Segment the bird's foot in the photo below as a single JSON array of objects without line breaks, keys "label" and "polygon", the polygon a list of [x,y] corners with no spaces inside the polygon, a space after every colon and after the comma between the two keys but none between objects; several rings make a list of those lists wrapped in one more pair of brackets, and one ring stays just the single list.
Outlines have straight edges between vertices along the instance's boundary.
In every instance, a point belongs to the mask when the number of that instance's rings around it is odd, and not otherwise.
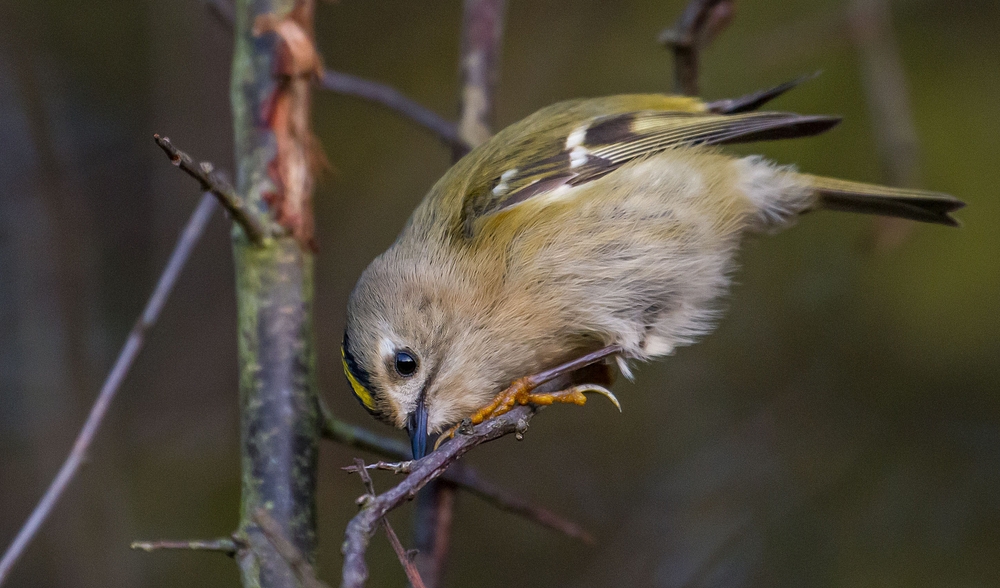
[{"label": "bird's foot", "polygon": [[538,387],[559,377],[603,361],[607,358],[622,351],[618,345],[610,345],[553,368],[534,375],[517,379],[506,389],[496,396],[491,403],[442,434],[435,443],[434,450],[446,440],[452,438],[457,431],[477,425],[490,418],[505,414],[516,406],[529,404],[544,406],[556,403],[567,403],[581,406],[586,403],[585,393],[591,392],[605,395],[621,412],[621,407],[616,397],[605,387],[595,384],[586,384],[578,385],[555,392],[534,393]]},{"label": "bird's foot", "polygon": [[553,392],[534,393],[533,390],[541,384],[526,376],[514,381],[510,386],[495,397],[492,402],[441,435],[435,445],[435,449],[446,440],[452,438],[460,429],[465,429],[506,413],[516,406],[525,405],[546,406],[558,403],[573,404],[581,407],[587,402],[585,393],[596,393],[607,397],[621,412],[621,406],[615,395],[605,387],[594,384],[584,384]]}]

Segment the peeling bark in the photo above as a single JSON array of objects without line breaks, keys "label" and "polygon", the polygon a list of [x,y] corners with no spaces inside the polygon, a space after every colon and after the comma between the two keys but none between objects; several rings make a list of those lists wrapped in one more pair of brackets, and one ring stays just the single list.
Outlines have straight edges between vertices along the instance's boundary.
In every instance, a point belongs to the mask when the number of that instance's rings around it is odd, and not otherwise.
[{"label": "peeling bark", "polygon": [[233,232],[238,308],[243,483],[240,526],[237,535],[247,546],[238,556],[245,588],[294,588],[298,584],[287,562],[276,551],[252,517],[258,509],[265,509],[291,543],[311,562],[314,558],[316,542],[315,479],[319,425],[314,377],[315,357],[312,321],[313,272],[312,209],[316,144],[310,130],[310,83],[318,68],[312,41],[312,1],[240,0],[236,8],[236,41],[231,91],[237,159],[237,190],[253,208],[267,213],[289,232],[255,246],[236,225]]}]

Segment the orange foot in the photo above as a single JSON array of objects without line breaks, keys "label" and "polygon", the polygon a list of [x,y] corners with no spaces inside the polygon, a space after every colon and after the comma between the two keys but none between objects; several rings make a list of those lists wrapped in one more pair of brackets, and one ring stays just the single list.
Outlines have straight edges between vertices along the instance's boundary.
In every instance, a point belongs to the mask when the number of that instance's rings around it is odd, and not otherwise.
[{"label": "orange foot", "polygon": [[621,405],[613,393],[603,386],[592,384],[579,385],[555,392],[537,393],[532,392],[544,383],[558,376],[599,361],[618,351],[618,347],[609,347],[540,374],[517,379],[510,386],[495,397],[492,402],[441,435],[435,445],[435,449],[444,441],[453,437],[460,428],[477,425],[488,419],[502,415],[519,405],[547,406],[557,403],[574,404],[582,407],[586,402],[585,393],[597,393],[607,397],[621,412]]}]

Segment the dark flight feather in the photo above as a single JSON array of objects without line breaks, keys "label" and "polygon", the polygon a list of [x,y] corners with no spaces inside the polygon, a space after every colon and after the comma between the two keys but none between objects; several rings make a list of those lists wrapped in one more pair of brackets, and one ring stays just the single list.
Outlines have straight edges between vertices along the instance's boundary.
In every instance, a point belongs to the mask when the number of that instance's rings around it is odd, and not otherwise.
[{"label": "dark flight feather", "polygon": [[470,234],[471,225],[476,219],[505,209],[565,185],[578,186],[605,176],[631,161],[677,147],[709,146],[804,137],[821,133],[840,123],[840,118],[829,116],[811,116],[778,112],[755,112],[730,115],[706,113],[642,111],[604,116],[581,121],[568,135],[557,137],[535,153],[533,158],[507,170],[482,191],[467,196],[465,221],[466,233]]}]

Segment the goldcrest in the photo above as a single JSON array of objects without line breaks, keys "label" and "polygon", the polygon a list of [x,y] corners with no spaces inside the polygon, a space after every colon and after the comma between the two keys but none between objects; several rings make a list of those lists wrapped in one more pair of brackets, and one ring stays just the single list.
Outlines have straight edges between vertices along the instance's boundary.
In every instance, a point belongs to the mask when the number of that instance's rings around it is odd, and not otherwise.
[{"label": "goldcrest", "polygon": [[[367,267],[350,296],[342,351],[345,373],[358,400],[377,418],[410,432],[415,458],[426,453],[426,437],[476,413],[480,409],[515,380],[603,349],[613,351],[622,362],[666,356],[712,329],[734,267],[734,257],[745,235],[782,229],[807,210],[828,209],[884,215],[953,226],[958,223],[948,214],[964,204],[945,194],[886,187],[803,174],[759,156],[737,157],[720,150],[726,144],[811,136],[840,122],[834,117],[754,110],[792,84],[735,100],[706,103],[693,98],[658,95],[626,95],[567,101],[550,106],[501,131],[449,168],[416,209],[393,245]],[[547,395],[542,400],[579,402],[579,390],[602,390],[609,378],[589,361],[570,365],[553,386],[570,388],[576,400]]]}]

